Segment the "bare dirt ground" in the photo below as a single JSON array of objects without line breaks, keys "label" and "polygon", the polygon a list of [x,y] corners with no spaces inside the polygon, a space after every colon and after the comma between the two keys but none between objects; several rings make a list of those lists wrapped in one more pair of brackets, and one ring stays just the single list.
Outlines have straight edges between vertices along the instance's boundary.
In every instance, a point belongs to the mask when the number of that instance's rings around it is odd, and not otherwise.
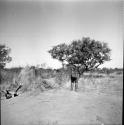
[{"label": "bare dirt ground", "polygon": [[[77,92],[71,91],[67,88],[60,88],[62,89],[55,90],[51,90],[38,94],[35,95],[23,94],[17,97],[11,99],[5,100],[7,99],[1,100],[1,125],[85,125],[89,124],[100,125],[108,125],[106,124],[116,125],[114,124],[121,125],[122,123],[122,95],[113,94],[99,93],[95,91],[87,92],[79,91]],[[122,87],[122,82],[121,85]]]}]

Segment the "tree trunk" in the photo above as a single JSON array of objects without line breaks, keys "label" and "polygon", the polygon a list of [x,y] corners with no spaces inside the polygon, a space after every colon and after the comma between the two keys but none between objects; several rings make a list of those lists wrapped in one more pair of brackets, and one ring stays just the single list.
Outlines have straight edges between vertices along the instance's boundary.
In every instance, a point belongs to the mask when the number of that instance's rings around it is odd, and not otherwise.
[{"label": "tree trunk", "polygon": [[78,89],[78,79],[77,82],[75,84],[75,91],[79,90]]},{"label": "tree trunk", "polygon": [[62,68],[64,71],[64,62],[62,60]]},{"label": "tree trunk", "polygon": [[71,90],[73,90],[73,85],[74,85],[71,81]]}]

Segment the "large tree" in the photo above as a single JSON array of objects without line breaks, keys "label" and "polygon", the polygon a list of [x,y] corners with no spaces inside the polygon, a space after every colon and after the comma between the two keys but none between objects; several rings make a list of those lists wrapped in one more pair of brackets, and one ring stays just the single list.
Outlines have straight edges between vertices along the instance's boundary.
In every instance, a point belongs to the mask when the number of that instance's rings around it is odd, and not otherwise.
[{"label": "large tree", "polygon": [[102,42],[94,40],[95,39],[90,39],[89,37],[85,37],[80,40],[75,40],[71,42],[72,43],[68,45],[64,44],[66,43],[58,45],[53,47],[49,52],[54,59],[58,59],[60,61],[64,64],[64,63],[72,69],[78,73],[79,77],[86,71],[94,70],[95,69],[106,61],[109,61],[110,59],[110,51],[111,51],[107,44],[107,43]]},{"label": "large tree", "polygon": [[110,59],[110,51],[111,51],[108,46],[107,43],[102,42],[93,40],[89,38],[82,38],[82,40],[73,41],[68,47],[69,48],[68,51],[69,49],[67,61],[69,65],[72,64],[76,69],[79,75],[79,76],[85,72],[86,71],[94,70],[96,68],[102,64],[106,61],[109,61]]},{"label": "large tree", "polygon": [[11,50],[10,48],[5,45],[1,44],[0,45],[0,68],[4,68],[6,64],[6,63],[10,62],[12,59],[9,55],[9,54]]}]

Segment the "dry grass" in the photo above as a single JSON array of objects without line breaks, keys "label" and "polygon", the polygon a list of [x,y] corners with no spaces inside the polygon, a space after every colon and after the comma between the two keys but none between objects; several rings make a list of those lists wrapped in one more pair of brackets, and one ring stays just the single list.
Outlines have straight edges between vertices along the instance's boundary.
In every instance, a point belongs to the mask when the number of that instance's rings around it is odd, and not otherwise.
[{"label": "dry grass", "polygon": [[122,95],[123,87],[123,74],[121,73],[122,74],[118,73],[120,74],[114,73],[113,73],[109,75],[103,74],[103,76],[101,77],[87,77],[87,78],[85,77],[80,79],[79,82],[79,91],[88,92],[92,92],[94,91],[98,93],[112,94],[119,95],[117,94]]},{"label": "dry grass", "polygon": [[[10,71],[3,71],[2,74],[3,79],[1,85],[0,84],[1,90],[11,89],[9,90],[14,91],[20,84],[24,86],[20,90],[22,93],[25,92],[31,91],[36,92],[42,92],[46,90],[53,89],[57,88],[62,87],[70,88],[70,80],[69,75],[67,71],[51,72],[51,70],[43,70],[43,71],[38,69],[32,68],[28,66],[25,68],[13,71],[9,70]],[[122,91],[122,85],[119,83],[122,83],[122,79],[119,77],[124,75],[122,71],[118,71],[110,74],[100,73],[85,73],[79,80],[79,91],[86,92],[90,91],[91,92],[96,91],[99,93],[103,92],[104,93],[109,93],[123,94],[119,91]],[[5,95],[2,92],[1,96]]]},{"label": "dry grass", "polygon": [[[6,91],[4,90],[8,89],[12,91],[16,90],[16,88],[20,85],[22,85],[22,87],[20,91],[21,91],[21,93],[32,91],[35,92],[33,91],[38,91],[40,92],[50,89],[56,88],[58,86],[54,84],[53,85],[53,80],[49,79],[50,80],[46,79],[43,78],[43,77],[42,78],[40,74],[36,74],[36,70],[28,66],[24,68],[20,71],[20,73],[12,75],[12,73],[5,71],[4,70],[2,76],[7,78],[3,80],[0,86],[1,88],[1,90]],[[49,73],[46,75],[46,71],[44,74],[41,75],[43,76],[46,76],[49,75]],[[5,94],[3,93],[0,95],[2,96]]]},{"label": "dry grass", "polygon": [[[60,123],[65,124],[69,123],[72,124],[78,124],[82,123],[93,124],[107,124],[112,123],[110,124],[116,123],[121,125],[122,115],[122,107],[123,77],[123,73],[119,73],[115,72],[110,74],[86,73],[79,81],[79,87],[78,92],[70,91],[70,83],[68,75],[64,73],[60,72],[55,74],[55,77],[50,78],[44,78],[39,75],[35,76],[32,68],[28,67],[23,69],[18,76],[18,83],[23,84],[23,87],[21,91],[26,93],[21,95],[16,98],[13,98],[9,100],[2,100],[2,123],[7,125],[11,124],[16,125],[44,125],[59,125]],[[52,89],[57,88],[56,91]],[[44,91],[46,90],[52,90],[50,91]],[[61,86],[60,90],[58,88]],[[31,95],[28,95],[28,91],[29,93]],[[5,84],[8,85],[10,84]]]}]

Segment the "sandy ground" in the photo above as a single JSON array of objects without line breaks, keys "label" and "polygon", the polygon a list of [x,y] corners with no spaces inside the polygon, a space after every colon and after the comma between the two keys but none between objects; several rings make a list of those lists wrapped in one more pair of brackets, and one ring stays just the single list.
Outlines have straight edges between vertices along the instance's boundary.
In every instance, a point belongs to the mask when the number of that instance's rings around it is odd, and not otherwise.
[{"label": "sandy ground", "polygon": [[57,90],[52,90],[36,95],[23,94],[17,97],[7,100],[6,99],[1,101],[1,125],[85,125],[89,124],[100,125],[105,125],[110,124],[114,125],[116,124],[121,125],[122,123],[122,96],[113,95],[109,96],[108,95],[103,93],[89,92],[77,92],[71,91],[68,89],[59,89]]}]

